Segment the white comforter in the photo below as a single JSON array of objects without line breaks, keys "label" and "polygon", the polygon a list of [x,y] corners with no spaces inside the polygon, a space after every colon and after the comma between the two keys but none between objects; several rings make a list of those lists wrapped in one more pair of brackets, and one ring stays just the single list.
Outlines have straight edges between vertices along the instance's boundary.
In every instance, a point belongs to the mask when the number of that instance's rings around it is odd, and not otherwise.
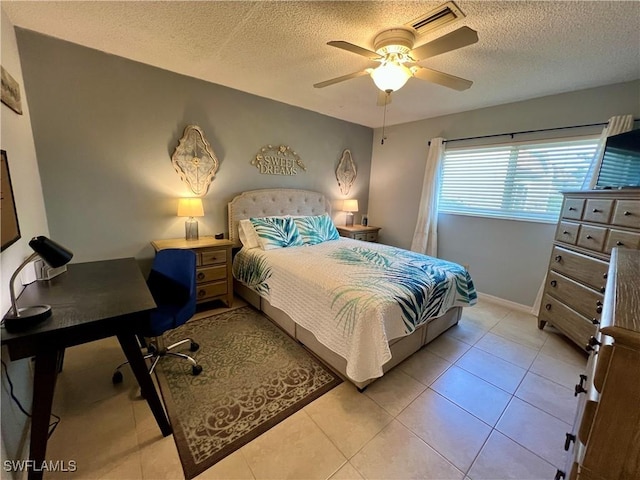
[{"label": "white comforter", "polygon": [[290,247],[265,251],[258,248],[240,250],[234,260],[234,277],[266,298],[271,305],[283,311],[297,323],[313,333],[321,343],[345,359],[347,363],[346,373],[354,381],[361,382],[383,375],[382,367],[391,357],[388,342],[392,339],[408,335],[429,318],[440,316],[453,306],[469,306],[475,304],[477,296],[470,275],[461,265],[383,245],[341,238],[311,246]]}]

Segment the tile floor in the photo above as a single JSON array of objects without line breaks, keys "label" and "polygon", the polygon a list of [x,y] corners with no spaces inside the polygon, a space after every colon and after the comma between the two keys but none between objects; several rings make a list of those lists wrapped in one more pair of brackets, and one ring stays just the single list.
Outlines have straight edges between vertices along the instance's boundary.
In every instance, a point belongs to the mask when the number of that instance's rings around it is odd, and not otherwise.
[{"label": "tile floor", "polygon": [[[575,400],[570,388],[586,366],[586,357],[553,329],[538,331],[535,317],[481,299],[478,305],[465,311],[460,323],[367,388],[362,395],[347,381],[201,474],[197,479],[434,479],[551,479],[562,464],[564,435],[573,422]],[[47,458],[76,460],[78,468],[76,474],[46,474],[44,478],[123,479],[182,479],[183,474],[172,436],[163,439],[128,370],[123,384],[114,388],[110,380],[113,369],[124,357],[113,338],[67,350],[64,370],[58,381],[53,411],[63,419],[50,441]]]}]

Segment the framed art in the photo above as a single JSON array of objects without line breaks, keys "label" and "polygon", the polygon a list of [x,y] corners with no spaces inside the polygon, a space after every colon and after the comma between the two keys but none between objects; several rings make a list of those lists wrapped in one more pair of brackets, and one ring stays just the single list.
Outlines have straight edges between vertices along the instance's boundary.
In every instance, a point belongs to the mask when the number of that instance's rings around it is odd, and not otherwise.
[{"label": "framed art", "polygon": [[22,115],[22,110],[20,88],[18,83],[4,68],[0,66],[0,74],[1,80],[0,84],[1,88],[0,93],[0,98],[2,102],[18,114]]},{"label": "framed art", "polygon": [[15,205],[6,151],[0,149],[1,159],[0,184],[0,233],[1,247],[0,251],[3,251],[18,240],[21,236],[18,221],[16,207]]}]

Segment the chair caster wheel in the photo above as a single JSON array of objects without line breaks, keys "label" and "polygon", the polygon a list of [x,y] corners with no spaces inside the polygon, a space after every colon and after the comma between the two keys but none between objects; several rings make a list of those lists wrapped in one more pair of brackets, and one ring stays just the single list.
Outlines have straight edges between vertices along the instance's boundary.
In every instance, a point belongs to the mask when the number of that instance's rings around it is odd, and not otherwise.
[{"label": "chair caster wheel", "polygon": [[196,365],[192,367],[192,372],[193,376],[195,376],[199,375],[202,371],[203,370],[202,366],[198,365]]},{"label": "chair caster wheel", "polygon": [[117,371],[113,374],[112,378],[112,382],[114,385],[122,383],[123,379],[123,375],[122,372],[118,371]]},{"label": "chair caster wheel", "polygon": [[191,342],[190,347],[190,351],[192,352],[196,352],[199,348],[199,344],[195,342]]}]

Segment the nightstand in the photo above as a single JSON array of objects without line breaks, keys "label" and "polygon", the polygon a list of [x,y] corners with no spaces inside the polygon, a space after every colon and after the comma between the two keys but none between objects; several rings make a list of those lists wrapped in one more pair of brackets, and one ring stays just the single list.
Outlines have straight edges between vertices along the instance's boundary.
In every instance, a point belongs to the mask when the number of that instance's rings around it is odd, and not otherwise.
[{"label": "nightstand", "polygon": [[150,243],[156,251],[169,248],[190,249],[196,253],[196,286],[197,303],[203,303],[221,299],[229,308],[233,304],[233,285],[231,261],[232,257],[232,241],[223,239],[219,240],[208,236],[202,236],[198,240],[172,239],[154,240]]},{"label": "nightstand", "polygon": [[381,227],[357,225],[351,226],[335,226],[341,236],[358,240],[373,242],[378,242],[378,233]]}]

